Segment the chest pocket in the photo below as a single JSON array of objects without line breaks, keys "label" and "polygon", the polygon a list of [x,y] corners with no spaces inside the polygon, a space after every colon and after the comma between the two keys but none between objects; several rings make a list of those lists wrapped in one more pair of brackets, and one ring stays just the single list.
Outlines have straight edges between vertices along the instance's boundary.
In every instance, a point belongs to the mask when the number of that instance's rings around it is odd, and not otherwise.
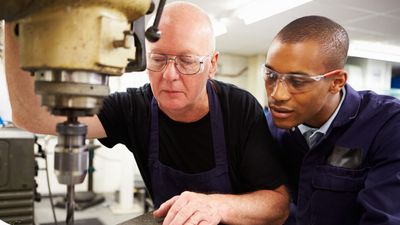
[{"label": "chest pocket", "polygon": [[359,191],[364,187],[364,183],[367,173],[368,168],[364,168],[355,170],[326,165],[317,167],[312,180],[313,192],[310,200],[311,220],[311,224],[338,225],[349,225],[358,224],[361,215],[363,211],[361,205],[357,203],[357,196]]}]

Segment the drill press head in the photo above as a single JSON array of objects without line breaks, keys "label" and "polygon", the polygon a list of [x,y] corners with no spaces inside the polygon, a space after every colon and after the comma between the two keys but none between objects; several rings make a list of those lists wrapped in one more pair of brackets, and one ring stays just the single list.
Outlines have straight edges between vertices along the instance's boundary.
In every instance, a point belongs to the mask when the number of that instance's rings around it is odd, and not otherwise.
[{"label": "drill press head", "polygon": [[[72,185],[82,182],[86,174],[88,157],[85,142],[87,130],[86,125],[78,123],[78,116],[90,116],[97,113],[102,104],[102,99],[109,94],[108,81],[108,76],[117,76],[123,74],[128,63],[137,59],[134,37],[135,33],[144,33],[144,31],[135,30],[134,21],[142,19],[151,6],[151,0],[68,0],[64,1],[56,0],[4,0],[0,9],[0,19],[15,21],[17,25],[15,31],[18,38],[21,68],[30,72],[35,76],[35,92],[41,96],[43,106],[47,106],[50,112],[55,115],[67,116],[67,120],[57,125],[58,140],[55,157],[55,168],[59,182],[63,184]],[[142,48],[141,53],[145,54]]]}]

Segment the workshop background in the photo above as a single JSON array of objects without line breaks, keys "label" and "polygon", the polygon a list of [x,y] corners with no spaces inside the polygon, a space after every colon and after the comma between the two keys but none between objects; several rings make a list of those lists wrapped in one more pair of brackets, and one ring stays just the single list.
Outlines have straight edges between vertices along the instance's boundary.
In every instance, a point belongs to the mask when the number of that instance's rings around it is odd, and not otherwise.
[{"label": "workshop background", "polygon": [[[268,1],[262,0],[191,0],[208,12],[212,19],[216,30],[217,49],[220,54],[216,79],[234,84],[252,93],[262,105],[266,105],[266,97],[262,72],[268,46],[275,34],[286,24],[296,18],[307,15],[322,15],[330,18],[344,26],[348,32],[351,39],[349,57],[346,68],[349,74],[349,83],[357,90],[370,89],[376,92],[400,97],[400,0],[304,0],[297,3],[293,0]],[[116,146],[111,150],[103,147],[96,141],[91,143],[95,149],[93,181],[91,191],[106,198],[95,206],[76,212],[76,219],[91,218],[97,218],[104,224],[117,224],[143,213],[146,205],[146,196],[141,178],[132,155],[123,145]],[[35,179],[37,183],[37,191],[41,196],[41,201],[34,203],[34,216],[36,224],[53,223],[53,218],[49,198],[48,182],[45,170],[46,162],[43,158],[37,157],[39,170]],[[4,58],[3,23],[0,27],[0,127],[10,126],[12,120],[4,72]],[[57,141],[55,137],[38,135],[38,142],[42,147],[47,156],[50,186],[52,193],[56,197],[63,196],[66,191],[65,185],[58,184],[54,171],[54,147]],[[123,91],[128,87],[138,87],[148,82],[146,71],[138,73],[128,73],[116,78],[110,78],[111,92]],[[1,176],[5,176],[7,164],[1,160],[2,152],[0,147],[0,191],[3,184]],[[76,186],[76,192],[89,191],[87,176],[85,182]],[[64,209],[56,209],[58,221],[63,221],[65,216]],[[285,9],[275,4],[279,2],[289,2],[289,7]],[[16,132],[15,135],[25,138],[30,134]],[[3,136],[5,128],[0,128],[0,140],[8,135]],[[38,147],[32,147],[32,151],[38,152]]]}]

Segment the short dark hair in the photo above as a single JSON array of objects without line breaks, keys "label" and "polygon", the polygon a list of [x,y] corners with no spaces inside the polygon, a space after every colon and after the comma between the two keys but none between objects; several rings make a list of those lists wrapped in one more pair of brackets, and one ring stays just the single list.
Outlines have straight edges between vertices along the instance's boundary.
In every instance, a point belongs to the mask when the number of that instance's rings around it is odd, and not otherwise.
[{"label": "short dark hair", "polygon": [[315,41],[321,44],[322,50],[327,57],[324,63],[327,70],[331,70],[343,68],[346,62],[349,45],[349,38],[347,32],[342,26],[328,18],[325,17],[312,15],[299,18],[286,25],[277,35],[274,40],[277,40],[284,43],[293,43],[307,41]]}]

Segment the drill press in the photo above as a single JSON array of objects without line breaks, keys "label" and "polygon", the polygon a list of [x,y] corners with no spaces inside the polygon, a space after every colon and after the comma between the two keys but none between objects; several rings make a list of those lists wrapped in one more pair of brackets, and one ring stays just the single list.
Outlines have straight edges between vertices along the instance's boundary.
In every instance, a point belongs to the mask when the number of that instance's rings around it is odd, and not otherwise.
[{"label": "drill press", "polygon": [[[87,125],[78,122],[78,116],[91,116],[97,113],[102,104],[102,99],[109,94],[108,81],[108,76],[117,76],[129,71],[143,71],[146,67],[144,37],[144,15],[154,10],[154,3],[149,0],[34,0],[4,0],[0,9],[0,19],[16,22],[15,31],[19,43],[21,68],[30,72],[35,78],[35,92],[41,96],[42,105],[46,106],[53,115],[66,116],[66,121],[57,125],[58,142],[55,151],[55,170],[59,183],[67,185],[67,214],[66,223],[70,225],[74,223],[74,185],[83,182],[88,168],[88,151],[85,143],[87,131]],[[156,26],[152,26],[150,31],[145,33],[155,42],[159,36]],[[156,20],[160,18],[165,1],[161,0]]]}]

